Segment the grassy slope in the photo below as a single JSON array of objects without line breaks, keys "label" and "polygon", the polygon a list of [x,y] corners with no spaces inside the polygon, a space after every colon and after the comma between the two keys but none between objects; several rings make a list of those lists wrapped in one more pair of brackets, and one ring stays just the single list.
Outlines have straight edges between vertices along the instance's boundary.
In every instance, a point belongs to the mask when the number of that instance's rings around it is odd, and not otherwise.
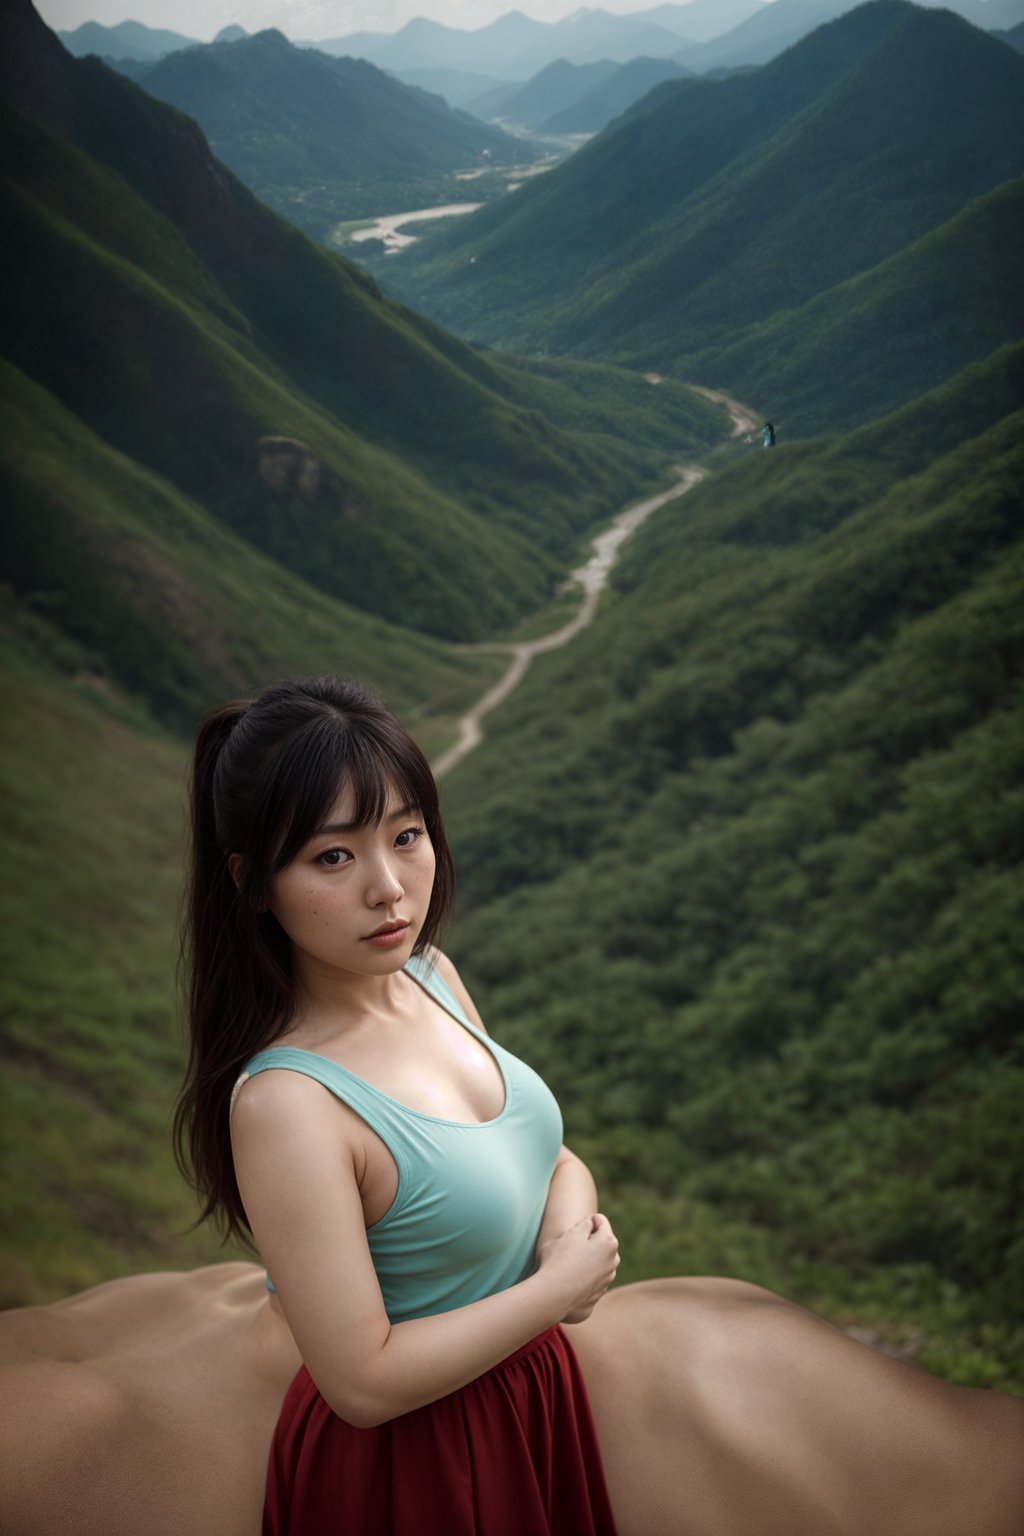
[{"label": "grassy slope", "polygon": [[1012,337],[1024,335],[1024,302],[1018,277],[1024,263],[1024,182],[1019,177],[972,203],[954,219],[870,271],[833,288],[800,308],[788,310],[679,365],[696,376],[724,386],[747,398],[773,402],[769,411],[789,436],[809,436],[832,425],[855,426],[895,408],[922,387],[933,387]]},{"label": "grassy slope", "polygon": [[1022,1385],[1024,1356],[1017,1303],[1023,1278],[1013,1171],[1024,1153],[1015,1103],[1021,1090],[1020,837],[1024,756],[1021,506],[1022,459],[1018,350],[852,438],[756,455],[691,493],[683,514],[661,514],[638,536],[600,623],[565,654],[539,663],[477,754],[453,775],[463,903],[451,948],[495,1029],[540,1068],[562,1098],[569,1138],[593,1157],[634,1258],[626,1274],[731,1268],[797,1293],[841,1320],[886,1322],[890,1334],[923,1332],[922,1359],[957,1380]]},{"label": "grassy slope", "polygon": [[352,672],[387,694],[393,706],[437,739],[492,675],[496,660],[462,654],[329,598],[239,538],[159,476],[141,468],[82,425],[51,396],[7,364],[0,361],[0,396],[6,427],[19,449],[1,468],[6,577],[34,611],[53,615],[63,631],[91,653],[93,667],[146,703],[156,716],[188,733],[204,708],[216,698],[244,694],[276,675],[313,669]]},{"label": "grassy slope", "polygon": [[2,688],[9,743],[0,763],[5,805],[2,963],[4,976],[3,1226],[10,1237],[0,1269],[0,1296],[6,1305],[49,1299],[138,1268],[176,1267],[217,1257],[217,1244],[210,1233],[182,1236],[195,1211],[169,1153],[170,1112],[183,1054],[172,1009],[174,917],[180,878],[183,747],[147,726],[128,703],[61,677],[9,642],[10,615],[5,611]]}]

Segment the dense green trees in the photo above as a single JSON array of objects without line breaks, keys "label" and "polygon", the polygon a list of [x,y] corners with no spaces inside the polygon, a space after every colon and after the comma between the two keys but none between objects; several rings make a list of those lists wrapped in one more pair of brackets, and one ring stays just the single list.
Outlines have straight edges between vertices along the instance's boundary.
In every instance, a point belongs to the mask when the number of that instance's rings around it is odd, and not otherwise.
[{"label": "dense green trees", "polygon": [[[742,1273],[792,1287],[841,1318],[880,1314],[928,1336],[925,1358],[966,1380],[1022,1380],[1019,1326],[1022,1133],[1015,1106],[1022,1084],[1024,779],[1024,554],[1021,547],[1022,417],[1008,381],[1020,350],[853,438],[753,455],[654,520],[631,547],[601,625],[529,678],[494,735],[451,783],[463,901],[452,948],[495,1029],[546,1073],[564,1102],[569,1137],[590,1151],[610,1185],[609,1202],[646,1264],[650,1254],[637,1211],[713,1210],[728,1226]],[[989,401],[990,427],[976,421],[926,468],[914,426],[931,418],[933,443],[960,390]],[[697,1216],[704,1238],[659,1236],[658,1265],[716,1263],[715,1223]]]}]

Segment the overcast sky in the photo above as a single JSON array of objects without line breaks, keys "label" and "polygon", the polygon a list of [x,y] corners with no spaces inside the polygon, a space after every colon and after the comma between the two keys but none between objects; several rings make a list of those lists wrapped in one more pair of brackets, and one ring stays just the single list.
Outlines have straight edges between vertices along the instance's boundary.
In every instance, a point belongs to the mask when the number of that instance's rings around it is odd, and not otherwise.
[{"label": "overcast sky", "polygon": [[[236,22],[251,33],[273,25],[296,40],[340,37],[357,30],[394,32],[415,16],[425,16],[452,26],[475,29],[515,8],[539,20],[555,21],[582,8],[577,0],[35,0],[36,8],[47,24],[57,31],[71,31],[89,19],[111,27],[129,18],[152,27],[169,29],[208,42],[223,26]],[[588,7],[623,14],[652,8],[659,0],[597,0]]]}]

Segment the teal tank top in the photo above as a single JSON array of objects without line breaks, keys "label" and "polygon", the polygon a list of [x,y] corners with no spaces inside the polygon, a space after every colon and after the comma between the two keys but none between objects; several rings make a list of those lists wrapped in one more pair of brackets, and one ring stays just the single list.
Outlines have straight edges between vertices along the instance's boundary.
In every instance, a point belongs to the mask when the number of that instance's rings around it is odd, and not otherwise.
[{"label": "teal tank top", "polygon": [[492,1053],[504,1080],[505,1104],[496,1119],[478,1124],[449,1121],[409,1108],[320,1054],[286,1046],[268,1048],[249,1059],[241,1078],[269,1069],[285,1069],[311,1076],[352,1109],[374,1130],[391,1152],[398,1171],[398,1189],[390,1209],[365,1233],[390,1322],[395,1323],[448,1311],[503,1290],[527,1278],[535,1268],[534,1250],[563,1133],[558,1104],[537,1073],[474,1026],[429,961],[414,955],[404,970]]}]

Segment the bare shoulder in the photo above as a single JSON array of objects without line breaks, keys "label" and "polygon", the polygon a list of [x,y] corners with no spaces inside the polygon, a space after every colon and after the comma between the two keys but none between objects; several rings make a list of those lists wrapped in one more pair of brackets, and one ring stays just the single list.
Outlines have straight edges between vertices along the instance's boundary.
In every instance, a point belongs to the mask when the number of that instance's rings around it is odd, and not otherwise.
[{"label": "bare shoulder", "polygon": [[363,1128],[359,1117],[317,1080],[300,1072],[279,1068],[268,1068],[251,1076],[243,1075],[235,1085],[230,1114],[232,1148],[236,1159],[246,1161],[255,1156],[282,1159],[290,1165],[303,1158],[318,1157],[326,1150],[338,1149],[339,1141],[360,1158]]},{"label": "bare shoulder", "polygon": [[235,1084],[231,1105],[232,1134],[250,1132],[261,1133],[285,1119],[290,1120],[295,1116],[306,1116],[324,1097],[324,1091],[317,1081],[301,1073],[285,1069],[269,1068],[251,1075],[244,1072]]},{"label": "bare shoulder", "polygon": [[434,948],[431,952],[431,957],[435,962],[437,971],[465,1010],[471,1021],[487,1034],[487,1030],[470,994],[451,959],[440,950]]}]

